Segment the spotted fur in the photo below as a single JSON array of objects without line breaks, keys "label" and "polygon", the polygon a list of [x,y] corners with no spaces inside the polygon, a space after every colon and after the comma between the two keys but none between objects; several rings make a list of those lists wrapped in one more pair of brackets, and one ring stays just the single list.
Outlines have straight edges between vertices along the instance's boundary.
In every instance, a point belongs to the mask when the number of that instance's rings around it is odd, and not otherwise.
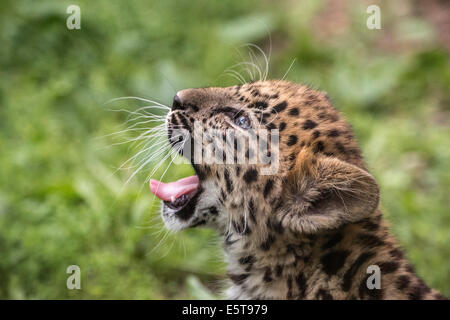
[{"label": "spotted fur", "polygon": [[[373,176],[368,172],[350,126],[332,104],[326,93],[314,90],[306,86],[283,81],[261,81],[232,87],[189,89],[179,92],[172,111],[168,116],[168,124],[182,126],[192,132],[193,121],[200,121],[208,127],[220,129],[234,128],[230,114],[246,114],[250,118],[253,128],[279,129],[279,169],[276,175],[261,175],[261,165],[239,164],[194,164],[194,168],[200,179],[203,191],[200,195],[195,208],[188,212],[184,220],[174,218],[169,208],[164,207],[162,214],[168,228],[179,229],[202,224],[216,229],[221,235],[228,265],[228,274],[231,284],[227,297],[236,299],[444,299],[437,291],[428,287],[414,271],[397,243],[389,233],[387,225],[379,208],[379,188]],[[369,265],[379,265],[381,272],[381,289],[368,289],[366,283],[369,274],[365,271]],[[246,157],[250,158],[254,150],[246,150]]]}]

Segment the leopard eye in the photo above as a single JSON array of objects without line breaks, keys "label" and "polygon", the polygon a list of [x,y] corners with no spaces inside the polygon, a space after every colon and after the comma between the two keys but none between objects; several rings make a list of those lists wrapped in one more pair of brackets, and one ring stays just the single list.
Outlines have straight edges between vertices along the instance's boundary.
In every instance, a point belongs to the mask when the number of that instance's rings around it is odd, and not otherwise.
[{"label": "leopard eye", "polygon": [[240,127],[247,130],[248,129],[251,127],[250,119],[246,116],[244,115],[240,115],[242,116],[239,116],[234,119],[234,123]]}]

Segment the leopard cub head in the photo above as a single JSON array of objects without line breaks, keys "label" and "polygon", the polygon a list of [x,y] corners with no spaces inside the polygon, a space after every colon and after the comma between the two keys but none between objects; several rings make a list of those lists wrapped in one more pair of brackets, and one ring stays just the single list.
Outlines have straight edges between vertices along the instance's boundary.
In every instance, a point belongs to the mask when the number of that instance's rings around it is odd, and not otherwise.
[{"label": "leopard cub head", "polygon": [[174,98],[172,107],[165,122],[170,143],[191,162],[196,175],[166,184],[151,180],[151,190],[163,201],[162,216],[167,227],[176,230],[201,225],[212,226],[224,234],[234,234],[243,236],[266,235],[274,230],[280,233],[313,233],[323,229],[329,229],[365,218],[377,209],[379,197],[379,189],[375,179],[366,171],[361,155],[350,126],[332,106],[330,100],[326,94],[301,85],[283,81],[260,81],[224,88],[216,87],[181,90]]}]

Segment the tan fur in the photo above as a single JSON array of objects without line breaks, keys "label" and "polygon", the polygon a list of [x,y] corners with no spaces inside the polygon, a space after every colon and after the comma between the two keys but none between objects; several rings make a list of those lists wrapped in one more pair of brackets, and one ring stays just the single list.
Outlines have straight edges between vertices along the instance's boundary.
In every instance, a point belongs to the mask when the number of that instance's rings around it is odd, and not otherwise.
[{"label": "tan fur", "polygon": [[[378,207],[380,195],[377,183],[367,170],[350,126],[332,105],[327,95],[305,86],[283,81],[263,81],[225,88],[207,88],[182,90],[178,95],[185,105],[168,116],[168,123],[178,123],[181,117],[190,123],[189,118],[223,129],[235,126],[217,109],[226,106],[245,111],[255,128],[279,129],[280,135],[279,149],[280,165],[277,174],[269,176],[261,175],[261,165],[242,164],[206,165],[193,165],[208,193],[202,194],[191,219],[182,226],[200,222],[219,231],[223,238],[232,286],[228,292],[229,298],[240,299],[435,299],[444,298],[435,290],[431,289],[418,277],[391,235]],[[381,289],[369,290],[366,285],[367,269],[372,264],[381,268]],[[217,215],[199,215],[212,206]]]}]

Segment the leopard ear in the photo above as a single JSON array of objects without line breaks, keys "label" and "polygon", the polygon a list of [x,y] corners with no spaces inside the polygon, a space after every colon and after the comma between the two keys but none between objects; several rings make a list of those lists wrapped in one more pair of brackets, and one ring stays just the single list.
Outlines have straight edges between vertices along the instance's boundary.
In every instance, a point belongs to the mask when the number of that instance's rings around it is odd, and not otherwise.
[{"label": "leopard ear", "polygon": [[377,209],[379,201],[379,188],[373,176],[359,167],[332,157],[316,156],[307,151],[302,151],[297,157],[294,166],[284,184],[284,196],[283,203],[277,216],[282,226],[296,232],[313,233],[320,230],[336,228],[346,223],[356,222],[368,216]]}]

